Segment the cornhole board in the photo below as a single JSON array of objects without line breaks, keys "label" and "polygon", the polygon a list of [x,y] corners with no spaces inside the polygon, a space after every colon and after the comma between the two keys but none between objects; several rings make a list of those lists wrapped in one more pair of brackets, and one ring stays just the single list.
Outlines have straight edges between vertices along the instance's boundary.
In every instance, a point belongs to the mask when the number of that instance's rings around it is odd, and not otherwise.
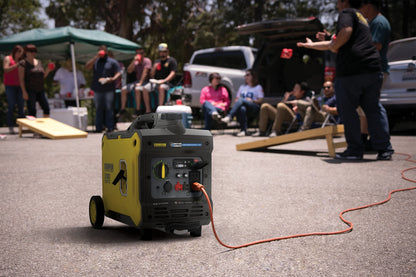
[{"label": "cornhole board", "polygon": [[58,121],[51,118],[40,118],[32,119],[20,118],[16,120],[19,127],[19,137],[22,137],[22,133],[27,132],[27,130],[23,130],[23,128],[28,128],[32,132],[38,133],[43,136],[47,137],[51,139],[58,139],[81,138],[87,138],[88,133]]},{"label": "cornhole board", "polygon": [[347,146],[347,142],[334,142],[334,136],[338,136],[344,134],[344,125],[332,125],[326,127],[307,130],[299,132],[291,133],[270,138],[236,145],[237,151],[249,150],[260,149],[278,145],[280,145],[300,141],[310,139],[325,137],[327,142],[328,150],[330,157],[335,157],[335,148],[342,148]]}]

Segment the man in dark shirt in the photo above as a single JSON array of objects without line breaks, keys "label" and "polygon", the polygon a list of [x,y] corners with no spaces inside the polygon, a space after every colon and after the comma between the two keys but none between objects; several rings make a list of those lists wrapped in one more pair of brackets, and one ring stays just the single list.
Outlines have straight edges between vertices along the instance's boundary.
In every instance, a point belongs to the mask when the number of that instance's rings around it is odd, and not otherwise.
[{"label": "man in dark shirt", "polygon": [[[114,125],[113,107],[115,88],[115,82],[120,76],[120,68],[118,62],[108,56],[107,47],[103,45],[99,47],[97,54],[90,60],[86,64],[86,69],[93,70],[93,79],[91,88],[94,92],[94,102],[96,110],[96,119],[95,117],[96,132],[101,132],[103,129],[103,123],[106,125],[108,133],[114,130]],[[105,121],[103,120],[105,111]]]},{"label": "man in dark shirt", "polygon": [[[163,105],[165,101],[166,94],[172,85],[171,82],[175,76],[177,68],[177,63],[175,58],[169,56],[168,44],[164,43],[160,43],[158,48],[159,52],[160,59],[156,60],[150,74],[151,78],[149,83],[143,87],[143,98],[145,106],[146,113],[150,113],[152,108],[150,104],[150,91],[156,89],[158,92],[158,104]],[[153,86],[156,85],[156,88]]]},{"label": "man in dark shirt", "polygon": [[369,132],[372,139],[373,148],[378,151],[377,160],[390,160],[394,151],[391,145],[388,124],[381,115],[379,103],[379,93],[382,83],[383,77],[381,71],[379,54],[373,43],[369,27],[365,18],[358,10],[361,6],[361,0],[338,0],[337,7],[340,12],[336,32],[336,37],[329,41],[312,42],[308,37],[305,43],[298,42],[298,46],[319,50],[329,50],[337,53],[336,76],[335,89],[337,93],[337,108],[345,127],[345,135],[348,146],[346,150],[341,154],[336,155],[337,159],[360,160],[363,158],[363,143],[361,138],[360,123],[356,108],[360,105],[367,116]]}]

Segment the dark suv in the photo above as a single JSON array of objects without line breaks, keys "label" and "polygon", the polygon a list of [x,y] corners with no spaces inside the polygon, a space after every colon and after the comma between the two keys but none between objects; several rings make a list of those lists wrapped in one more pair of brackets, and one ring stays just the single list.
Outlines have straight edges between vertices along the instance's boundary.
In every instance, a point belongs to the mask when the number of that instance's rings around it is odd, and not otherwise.
[{"label": "dark suv", "polygon": [[[258,34],[264,38],[264,42],[258,53],[253,66],[254,70],[258,73],[260,83],[263,87],[265,94],[265,102],[274,104],[280,101],[286,91],[291,91],[295,82],[306,81],[309,85],[311,89],[318,93],[320,92],[324,78],[331,79],[334,66],[333,56],[326,52],[297,47],[296,43],[300,41],[304,41],[307,36],[314,41],[317,32],[323,30],[323,26],[318,18],[305,18],[301,19],[293,19],[265,21],[242,25],[237,27],[238,34],[245,34],[249,35]],[[327,73],[324,72],[327,67]]]}]

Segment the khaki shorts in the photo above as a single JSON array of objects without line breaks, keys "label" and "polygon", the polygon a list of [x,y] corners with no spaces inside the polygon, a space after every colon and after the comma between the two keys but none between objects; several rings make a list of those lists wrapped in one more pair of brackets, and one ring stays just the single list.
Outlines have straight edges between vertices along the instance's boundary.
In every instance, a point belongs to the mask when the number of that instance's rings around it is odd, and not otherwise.
[{"label": "khaki shorts", "polygon": [[144,87],[147,91],[151,91],[155,90],[160,87],[166,91],[167,91],[171,88],[170,87],[168,84],[164,84],[156,85],[158,84],[153,84],[149,82],[150,83],[147,83]]}]

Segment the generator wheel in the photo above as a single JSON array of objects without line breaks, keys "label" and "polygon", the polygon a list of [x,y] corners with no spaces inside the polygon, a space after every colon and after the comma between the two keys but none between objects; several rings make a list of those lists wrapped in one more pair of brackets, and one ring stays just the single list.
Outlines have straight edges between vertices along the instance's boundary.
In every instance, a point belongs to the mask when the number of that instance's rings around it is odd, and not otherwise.
[{"label": "generator wheel", "polygon": [[146,241],[151,241],[152,239],[152,230],[150,229],[142,229],[141,232],[141,240]]},{"label": "generator wheel", "polygon": [[191,237],[200,237],[202,232],[202,227],[200,226],[195,228],[191,230],[190,229],[190,233]]},{"label": "generator wheel", "polygon": [[90,222],[93,228],[99,229],[102,228],[104,220],[104,206],[102,198],[99,196],[92,196],[90,200],[89,207],[89,214]]}]

